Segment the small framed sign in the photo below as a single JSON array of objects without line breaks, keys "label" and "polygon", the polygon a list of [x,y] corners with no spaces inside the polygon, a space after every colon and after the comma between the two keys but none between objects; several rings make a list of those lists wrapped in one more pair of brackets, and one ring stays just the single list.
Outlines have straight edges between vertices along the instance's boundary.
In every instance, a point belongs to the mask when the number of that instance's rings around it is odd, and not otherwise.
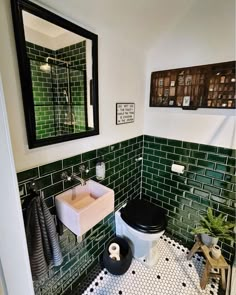
[{"label": "small framed sign", "polygon": [[134,122],[135,112],[135,104],[133,103],[116,103],[116,125],[123,124],[132,123]]},{"label": "small framed sign", "polygon": [[184,96],[183,101],[183,106],[190,106],[190,96]]}]

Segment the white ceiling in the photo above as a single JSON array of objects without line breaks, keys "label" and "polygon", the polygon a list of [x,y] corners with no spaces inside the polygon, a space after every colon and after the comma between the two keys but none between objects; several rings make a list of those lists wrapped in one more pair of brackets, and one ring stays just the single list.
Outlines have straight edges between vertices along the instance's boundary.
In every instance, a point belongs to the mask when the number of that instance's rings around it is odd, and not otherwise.
[{"label": "white ceiling", "polygon": [[23,11],[23,14],[24,26],[28,27],[34,30],[47,35],[52,38],[57,37],[61,35],[66,32],[68,32],[66,30],[43,19],[36,16],[25,11]]},{"label": "white ceiling", "polygon": [[[138,44],[138,46],[148,48],[156,40],[159,35],[165,34],[165,32],[175,26],[187,14],[190,9],[194,9],[194,7],[197,3],[202,2],[203,9],[205,0],[118,0],[95,0],[41,0],[33,1],[36,3],[44,6],[45,8],[50,9],[56,13],[77,23],[91,31],[98,33],[111,28],[115,36],[127,39],[129,41],[133,44]],[[207,0],[212,2],[212,11],[214,11],[214,1],[221,1],[219,0]]]},{"label": "white ceiling", "polygon": [[47,21],[25,11],[23,11],[23,17],[24,25],[26,40],[41,46],[46,47],[53,50],[56,50],[85,40],[86,39],[76,34],[64,29]]}]

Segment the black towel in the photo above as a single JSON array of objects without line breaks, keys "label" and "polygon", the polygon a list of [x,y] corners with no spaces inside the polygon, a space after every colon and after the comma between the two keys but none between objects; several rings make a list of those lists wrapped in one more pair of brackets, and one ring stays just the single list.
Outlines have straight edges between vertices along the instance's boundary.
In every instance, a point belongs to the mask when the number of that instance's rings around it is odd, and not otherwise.
[{"label": "black towel", "polygon": [[38,280],[43,278],[47,273],[49,265],[59,266],[62,262],[62,256],[59,244],[54,221],[52,216],[46,204],[42,197],[35,195],[31,200],[27,206],[25,215],[26,219],[26,234],[30,261],[31,269],[33,280]]}]

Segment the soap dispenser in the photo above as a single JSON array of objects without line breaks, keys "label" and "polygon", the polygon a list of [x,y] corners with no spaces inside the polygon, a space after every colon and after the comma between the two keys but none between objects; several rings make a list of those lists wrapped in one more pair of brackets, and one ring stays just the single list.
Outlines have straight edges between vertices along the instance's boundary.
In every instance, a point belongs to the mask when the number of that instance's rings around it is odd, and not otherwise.
[{"label": "soap dispenser", "polygon": [[105,178],[105,163],[103,159],[99,158],[97,161],[96,166],[96,176],[97,180],[104,180]]}]

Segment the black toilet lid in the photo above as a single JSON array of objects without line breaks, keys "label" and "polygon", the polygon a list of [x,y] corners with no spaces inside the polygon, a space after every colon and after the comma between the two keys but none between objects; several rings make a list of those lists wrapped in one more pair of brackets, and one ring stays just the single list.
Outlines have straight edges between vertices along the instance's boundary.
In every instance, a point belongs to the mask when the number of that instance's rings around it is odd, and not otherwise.
[{"label": "black toilet lid", "polygon": [[124,221],[130,226],[139,231],[146,233],[156,233],[161,231],[165,229],[166,225],[166,211],[161,208],[147,201],[138,199],[130,200],[125,207],[121,209],[121,216]]}]

